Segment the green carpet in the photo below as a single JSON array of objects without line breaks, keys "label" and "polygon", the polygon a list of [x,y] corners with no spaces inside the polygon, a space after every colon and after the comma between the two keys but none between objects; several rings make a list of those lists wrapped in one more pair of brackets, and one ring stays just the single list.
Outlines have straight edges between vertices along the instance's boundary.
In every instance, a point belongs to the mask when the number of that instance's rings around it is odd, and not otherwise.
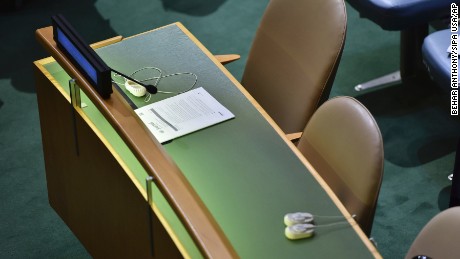
[{"label": "green carpet", "polygon": [[398,85],[382,89],[360,92],[352,91],[355,85],[397,70],[399,66],[399,32],[385,31],[369,20],[361,19],[355,10],[348,6],[348,31],[345,49],[331,95],[353,95],[367,106],[376,119],[383,137],[385,156],[385,171],[373,227],[372,235],[377,243],[377,247],[384,258],[402,258],[421,228],[438,212],[448,207],[450,191],[450,182],[446,177],[452,172],[455,152],[460,126],[458,118],[450,116],[449,98],[446,93],[428,81],[415,85]]},{"label": "green carpet", "polygon": [[[237,79],[241,77],[247,55],[260,18],[268,1],[220,0],[179,0],[147,1],[90,0],[72,1],[35,0],[25,2],[22,8],[16,11],[0,10],[0,25],[4,30],[0,45],[0,159],[0,258],[85,258],[90,256],[71,232],[48,204],[41,139],[32,68],[32,61],[47,56],[34,38],[35,29],[50,25],[50,15],[63,12],[89,43],[117,35],[129,36],[180,20],[212,53],[240,53],[243,59],[227,66]],[[447,178],[453,167],[454,151],[460,127],[458,119],[449,116],[448,97],[436,87],[432,87],[429,83],[412,86],[396,86],[378,90],[358,93],[353,90],[354,85],[398,69],[399,59],[399,33],[384,31],[370,21],[360,18],[352,8],[348,7],[348,31],[346,45],[331,96],[344,95],[355,96],[366,105],[376,118],[383,135],[385,151],[385,172],[372,234],[378,245],[378,249],[385,258],[402,258],[421,227],[433,216],[447,206],[450,184]]]}]

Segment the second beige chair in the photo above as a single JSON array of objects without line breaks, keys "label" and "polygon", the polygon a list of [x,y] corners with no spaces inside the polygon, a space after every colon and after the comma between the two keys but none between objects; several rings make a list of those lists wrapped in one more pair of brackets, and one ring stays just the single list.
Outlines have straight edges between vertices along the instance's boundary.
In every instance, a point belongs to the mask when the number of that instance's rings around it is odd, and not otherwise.
[{"label": "second beige chair", "polygon": [[251,49],[248,58],[242,80],[242,84],[248,91],[276,122],[286,134],[299,132],[303,130],[308,120],[321,103],[328,99],[330,91],[341,56],[344,44],[346,31],[346,13],[344,0],[270,0],[258,29]]},{"label": "second beige chair", "polygon": [[383,174],[383,166],[384,158],[382,137],[377,124],[370,112],[358,101],[351,97],[338,97],[325,102],[314,114],[308,123],[298,144],[298,148],[330,187],[349,212],[356,215],[356,220],[366,235],[370,236]]},{"label": "second beige chair", "polygon": [[421,256],[418,258],[449,259],[456,259],[460,258],[460,250],[458,247],[460,236],[460,207],[452,207],[441,212],[431,219],[423,228],[417,236],[405,257],[407,259],[417,258],[417,256]]}]

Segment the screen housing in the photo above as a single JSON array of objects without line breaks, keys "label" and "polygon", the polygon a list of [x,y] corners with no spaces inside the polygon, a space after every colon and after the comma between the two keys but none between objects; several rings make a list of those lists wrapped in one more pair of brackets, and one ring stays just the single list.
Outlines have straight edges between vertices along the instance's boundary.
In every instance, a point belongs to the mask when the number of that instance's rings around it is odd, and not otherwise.
[{"label": "screen housing", "polygon": [[105,63],[89,45],[85,43],[83,39],[64,17],[63,15],[60,14],[52,16],[53,34],[54,40],[59,48],[79,71],[90,83],[102,98],[106,99],[110,97],[112,90],[111,69]]}]

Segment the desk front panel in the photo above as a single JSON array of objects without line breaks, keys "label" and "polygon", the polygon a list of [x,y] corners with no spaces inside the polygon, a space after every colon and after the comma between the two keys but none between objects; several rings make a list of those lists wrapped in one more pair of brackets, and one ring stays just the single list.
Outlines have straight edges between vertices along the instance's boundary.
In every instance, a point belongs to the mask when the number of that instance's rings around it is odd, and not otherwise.
[{"label": "desk front panel", "polygon": [[[151,245],[147,208],[145,181],[148,175],[134,155],[113,128],[84,93],[80,91],[82,107],[75,110],[76,128],[73,127],[69,88],[68,83],[71,78],[57,62],[49,60],[39,65],[50,78],[47,84],[40,84],[41,93],[39,101],[49,106],[51,101],[61,103],[48,110],[40,109],[41,122],[44,135],[45,160],[47,167],[47,178],[50,203],[85,246],[92,255],[98,257],[114,257],[145,256],[150,254]],[[165,230],[185,258],[202,258],[201,253],[181,222],[156,186],[152,184],[152,193],[153,209],[156,217],[152,217],[154,233],[154,249],[158,250],[155,256],[160,256],[167,245],[169,238],[159,235]],[[99,231],[102,229],[113,229],[107,232]],[[47,146],[45,141],[55,143]],[[61,124],[67,127],[63,132]],[[66,119],[67,123],[57,123]],[[53,82],[55,89],[50,89]],[[138,192],[133,195],[133,188]],[[155,226],[161,223],[163,227]],[[142,231],[138,227],[145,227]],[[126,212],[133,209],[137,211]]]}]

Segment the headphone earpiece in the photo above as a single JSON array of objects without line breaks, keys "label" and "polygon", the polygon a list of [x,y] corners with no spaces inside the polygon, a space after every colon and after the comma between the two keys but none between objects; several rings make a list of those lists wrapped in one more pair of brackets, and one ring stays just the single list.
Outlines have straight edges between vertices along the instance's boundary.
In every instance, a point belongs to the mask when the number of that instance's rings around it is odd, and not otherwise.
[{"label": "headphone earpiece", "polygon": [[311,224],[298,224],[290,226],[289,226],[285,228],[285,235],[287,238],[292,240],[306,238],[313,236],[315,226]]},{"label": "headphone earpiece", "polygon": [[289,213],[284,216],[284,222],[286,226],[291,226],[297,224],[308,224],[313,223],[314,219],[314,217],[311,213],[305,212],[296,212],[294,213]]},{"label": "headphone earpiece", "polygon": [[145,95],[146,93],[146,88],[143,86],[135,82],[130,80],[126,80],[125,83],[125,88],[132,94],[137,97],[141,97]]}]

